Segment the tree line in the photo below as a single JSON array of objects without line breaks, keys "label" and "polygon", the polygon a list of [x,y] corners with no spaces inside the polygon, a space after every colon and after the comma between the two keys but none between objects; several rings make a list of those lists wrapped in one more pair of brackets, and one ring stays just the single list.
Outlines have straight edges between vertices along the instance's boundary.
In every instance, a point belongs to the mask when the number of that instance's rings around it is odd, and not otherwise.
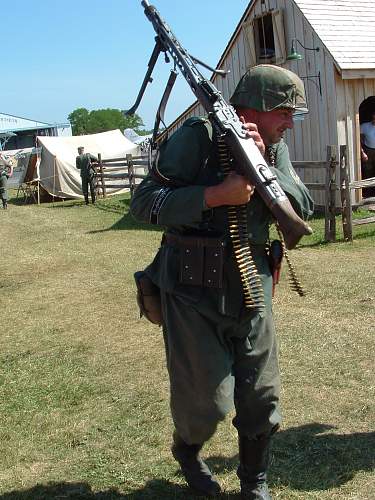
[{"label": "tree line", "polygon": [[140,135],[146,135],[152,132],[141,128],[145,126],[140,116],[136,114],[129,116],[125,115],[124,111],[117,109],[101,109],[89,111],[85,108],[77,108],[68,115],[68,119],[71,125],[73,135],[84,135],[98,133],[116,129],[120,129],[122,132],[127,128],[133,129]]}]

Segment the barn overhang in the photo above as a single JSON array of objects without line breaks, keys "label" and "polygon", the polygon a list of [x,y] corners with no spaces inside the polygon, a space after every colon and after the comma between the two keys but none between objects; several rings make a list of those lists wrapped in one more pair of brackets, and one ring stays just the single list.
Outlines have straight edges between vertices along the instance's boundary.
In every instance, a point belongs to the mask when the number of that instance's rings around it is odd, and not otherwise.
[{"label": "barn overhang", "polygon": [[365,67],[367,68],[355,68],[351,67],[350,69],[341,68],[340,72],[343,80],[358,79],[375,79],[375,64],[373,68]]}]

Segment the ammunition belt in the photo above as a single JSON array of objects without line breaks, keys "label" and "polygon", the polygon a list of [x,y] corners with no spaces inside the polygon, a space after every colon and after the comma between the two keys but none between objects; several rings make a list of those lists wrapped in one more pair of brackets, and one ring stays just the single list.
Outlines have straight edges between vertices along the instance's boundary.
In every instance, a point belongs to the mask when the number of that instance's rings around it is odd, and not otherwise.
[{"label": "ammunition belt", "polygon": [[[247,309],[256,310],[265,308],[263,287],[256,267],[253,258],[247,232],[247,208],[245,204],[239,206],[228,206],[227,209],[229,224],[229,229],[235,257],[241,278],[244,300],[244,304]],[[215,137],[218,153],[219,163],[225,175],[228,175],[232,170],[232,164],[230,152],[225,142],[216,135]]]}]

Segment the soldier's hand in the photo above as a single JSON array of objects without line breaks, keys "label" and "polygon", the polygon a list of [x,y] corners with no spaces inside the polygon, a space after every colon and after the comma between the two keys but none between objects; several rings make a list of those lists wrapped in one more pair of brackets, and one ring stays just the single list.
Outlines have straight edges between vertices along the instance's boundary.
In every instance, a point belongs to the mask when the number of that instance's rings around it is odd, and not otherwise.
[{"label": "soldier's hand", "polygon": [[250,199],[254,191],[254,187],[248,182],[246,178],[235,173],[231,173],[225,178],[223,182],[217,185],[208,187],[205,190],[205,201],[208,208],[212,208],[225,205],[239,205],[246,204]]},{"label": "soldier's hand", "polygon": [[244,116],[240,116],[240,120],[243,124],[243,128],[247,131],[247,135],[253,139],[259,150],[264,157],[265,149],[265,145],[261,136],[258,131],[257,125],[253,123],[247,122],[245,122]]}]

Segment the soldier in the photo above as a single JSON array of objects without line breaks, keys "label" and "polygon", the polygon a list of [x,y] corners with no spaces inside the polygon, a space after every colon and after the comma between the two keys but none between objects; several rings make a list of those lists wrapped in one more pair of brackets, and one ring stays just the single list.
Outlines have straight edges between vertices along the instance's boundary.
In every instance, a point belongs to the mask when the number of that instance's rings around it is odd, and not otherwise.
[{"label": "soldier", "polygon": [[[362,123],[360,127],[361,135],[360,133],[361,141],[361,157],[362,163],[361,167],[362,171],[362,179],[366,179],[370,178],[375,177],[375,110],[371,114],[371,121]],[[375,187],[363,189],[363,197],[369,198],[375,196]]]},{"label": "soldier", "polygon": [[[157,167],[137,188],[131,204],[131,210],[136,219],[167,226],[158,255],[146,270],[147,275],[160,288],[163,317],[163,328],[171,393],[170,402],[175,431],[173,436],[172,453],[179,464],[188,484],[200,494],[215,496],[220,490],[220,485],[199,455],[204,443],[214,434],[218,423],[234,405],[236,412],[233,423],[238,432],[240,461],[237,473],[240,480],[242,499],[270,500],[266,479],[271,437],[280,425],[279,391],[280,386],[276,339],[272,311],[272,278],[266,252],[272,216],[259,195],[243,176],[233,173],[223,177],[219,164],[214,135],[208,119],[189,118],[161,147]],[[283,135],[286,130],[293,128],[293,113],[307,111],[304,87],[300,78],[291,71],[272,65],[260,65],[250,69],[241,79],[230,101],[248,133],[254,140],[299,215],[305,219],[312,214],[314,202],[293,169]],[[227,206],[245,205],[247,209],[247,232],[253,256],[265,295],[265,309],[252,311],[245,308],[240,275],[230,242]],[[216,275],[222,276],[214,286],[204,282],[204,271],[209,268],[225,242],[221,265],[215,264]],[[216,238],[220,242],[213,253],[210,249]]]},{"label": "soldier", "polygon": [[91,163],[99,161],[96,157],[89,153],[84,153],[84,147],[78,147],[78,155],[76,158],[76,168],[80,170],[82,186],[82,192],[84,196],[86,205],[90,204],[89,203],[88,190],[88,186],[90,186],[90,190],[92,202],[94,205],[96,196],[95,195],[94,177],[95,171]]},{"label": "soldier", "polygon": [[6,158],[4,155],[0,154],[0,196],[2,201],[3,207],[6,210],[8,207],[8,199],[7,184],[8,178],[13,175],[13,165],[11,160]]}]

